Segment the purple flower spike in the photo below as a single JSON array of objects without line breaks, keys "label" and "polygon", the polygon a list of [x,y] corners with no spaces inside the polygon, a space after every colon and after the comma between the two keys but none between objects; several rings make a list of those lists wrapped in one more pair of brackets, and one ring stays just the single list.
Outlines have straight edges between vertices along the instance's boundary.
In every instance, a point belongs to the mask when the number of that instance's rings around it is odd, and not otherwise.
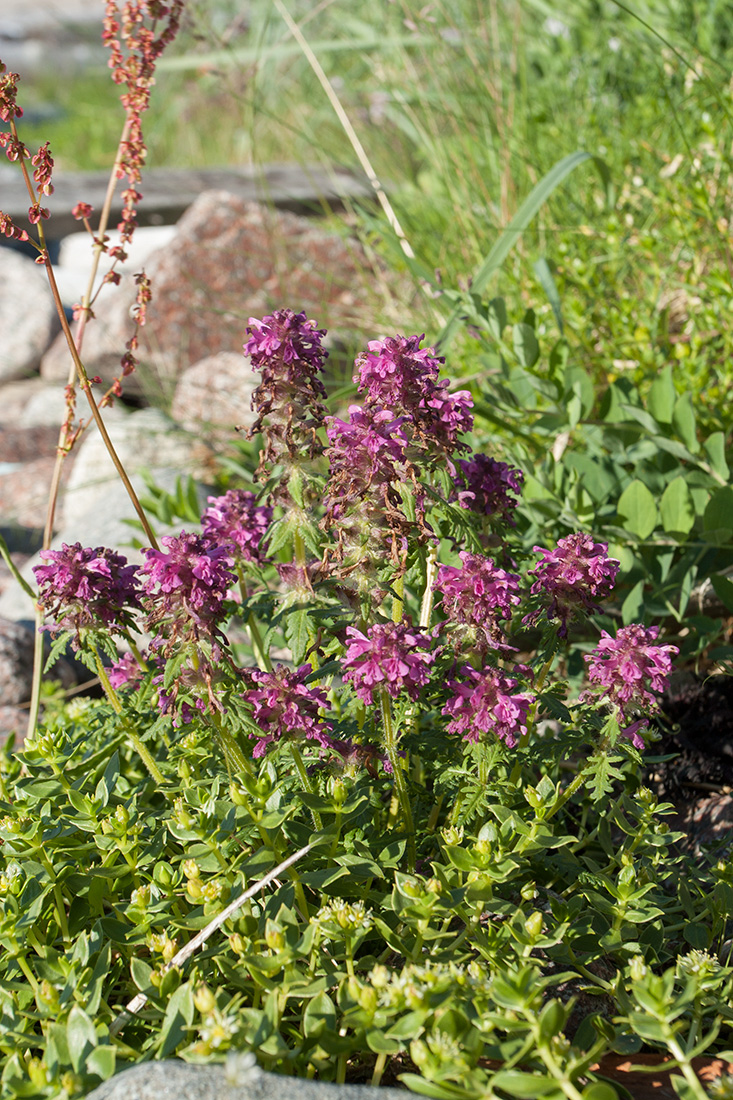
[{"label": "purple flower spike", "polygon": [[262,564],[266,559],[261,549],[261,541],[272,519],[273,511],[271,507],[257,505],[255,493],[234,489],[221,496],[208,498],[209,506],[202,516],[203,533],[213,546],[217,544],[230,548],[235,559]]},{"label": "purple flower spike", "polygon": [[473,638],[468,641],[479,640],[489,646],[496,646],[501,638],[501,620],[512,618],[512,608],[521,602],[518,593],[520,578],[496,566],[490,559],[480,555],[461,552],[462,569],[444,565],[439,569],[435,587],[442,595],[442,606],[449,622],[464,625],[472,629]]},{"label": "purple flower spike", "polygon": [[467,664],[460,670],[464,679],[460,681],[449,681],[448,686],[453,693],[441,712],[452,719],[446,727],[448,732],[461,734],[464,740],[478,742],[481,734],[492,733],[511,748],[515,746],[519,737],[526,732],[528,713],[534,699],[527,693],[511,694],[519,682],[514,679],[507,677],[500,671],[489,667],[479,672]]},{"label": "purple flower spike", "polygon": [[[567,636],[568,623],[579,609],[589,615],[601,609],[596,601],[608,595],[613,587],[621,563],[607,556],[607,544],[595,543],[590,535],[583,533],[574,533],[558,541],[556,549],[552,551],[535,546],[533,552],[543,554],[542,561],[529,573],[537,578],[530,589],[533,596],[542,593],[551,598],[547,611],[548,618],[558,618],[561,622],[559,637]],[[527,621],[536,620],[537,615],[529,616]]]},{"label": "purple flower spike", "polygon": [[390,409],[394,416],[405,417],[405,426],[413,440],[435,458],[446,457],[453,472],[450,456],[460,445],[459,435],[472,430],[473,418],[470,412],[474,402],[468,391],[448,392],[448,381],[438,381],[439,370],[444,360],[435,356],[431,348],[420,349],[419,345],[424,336],[398,336],[368,343],[369,351],[356,360],[357,372],[354,379],[358,384],[359,392],[365,394],[366,409]]},{"label": "purple flower spike", "polygon": [[331,747],[331,726],[321,718],[319,711],[328,706],[328,696],[324,689],[306,685],[304,681],[312,671],[310,664],[304,664],[294,672],[281,665],[273,673],[252,669],[244,670],[244,676],[252,685],[242,698],[253,707],[253,718],[264,734],[258,740],[253,751],[254,758],[263,756],[269,743],[285,738],[298,737],[316,741],[325,747]]},{"label": "purple flower spike", "polygon": [[224,600],[230,587],[235,583],[236,577],[228,567],[231,563],[231,550],[225,546],[212,546],[205,536],[183,532],[180,536],[161,538],[165,551],[145,550],[146,560],[139,572],[147,574],[144,585],[149,611],[149,625],[168,619],[181,622],[183,634],[190,622],[208,632],[215,627]]},{"label": "purple flower spike", "polygon": [[250,357],[253,368],[264,373],[276,367],[290,367],[294,382],[298,373],[320,371],[328,352],[322,347],[321,338],[326,335],[326,330],[318,330],[315,321],[307,319],[305,312],[295,313],[287,308],[266,316],[259,320],[250,316],[247,331],[249,338],[244,345],[244,352]]},{"label": "purple flower spike", "polygon": [[327,417],[327,433],[331,446],[327,452],[330,465],[330,483],[328,492],[329,514],[335,519],[340,517],[358,500],[369,496],[381,499],[391,484],[404,479],[404,454],[407,441],[401,429],[402,421],[394,418],[388,410],[369,414],[358,405],[349,407],[349,421],[345,422],[334,417]]},{"label": "purple flower spike", "polygon": [[373,703],[373,692],[384,687],[393,698],[405,690],[414,700],[418,697],[420,690],[429,680],[429,666],[435,659],[438,651],[428,652],[432,643],[429,636],[413,629],[409,624],[384,623],[372,626],[364,633],[352,627],[347,628],[347,651],[343,662],[344,680],[353,682],[358,698],[367,704]]},{"label": "purple flower spike", "polygon": [[460,473],[457,480],[457,491],[455,497],[462,508],[471,510],[481,515],[495,516],[514,525],[512,514],[517,507],[518,501],[513,494],[520,494],[524,479],[523,473],[517,469],[483,454],[474,454],[469,460],[459,460]]},{"label": "purple flower spike", "polygon": [[410,337],[394,336],[381,341],[368,342],[368,352],[358,358],[355,364],[357,372],[354,378],[360,393],[365,393],[367,402],[383,408],[404,409],[414,403],[431,385],[436,383],[443,358],[435,357],[432,348],[419,348],[424,335]]},{"label": "purple flower spike", "polygon": [[322,449],[316,433],[322,424],[325,410],[321,402],[327,391],[318,377],[327,354],[321,342],[326,330],[317,330],[315,321],[306,319],[306,314],[284,309],[258,320],[250,317],[247,331],[250,337],[244,345],[244,352],[250,356],[253,368],[262,372],[262,378],[252,398],[252,405],[259,415],[249,434],[265,431],[265,445],[257,472],[258,477],[274,463],[297,464],[304,458],[315,458]]},{"label": "purple flower spike", "polygon": [[[637,710],[655,712],[660,707],[657,695],[665,691],[672,668],[671,658],[680,651],[673,645],[655,645],[660,629],[655,626],[647,628],[640,624],[633,624],[618,630],[615,639],[603,630],[601,639],[593,652],[585,656],[589,679],[605,688],[600,696],[618,708],[622,720],[628,722]],[[637,730],[649,724],[647,719],[632,722],[624,731],[638,749],[645,745]]]},{"label": "purple flower spike", "polygon": [[39,588],[39,598],[48,616],[55,620],[47,629],[75,631],[78,637],[80,629],[109,629],[113,631],[128,628],[133,622],[131,611],[141,607],[137,568],[128,564],[126,558],[112,550],[103,548],[83,548],[79,542],[72,545],[63,544],[60,551],[44,550],[39,555],[51,564],[37,566],[33,569]]}]

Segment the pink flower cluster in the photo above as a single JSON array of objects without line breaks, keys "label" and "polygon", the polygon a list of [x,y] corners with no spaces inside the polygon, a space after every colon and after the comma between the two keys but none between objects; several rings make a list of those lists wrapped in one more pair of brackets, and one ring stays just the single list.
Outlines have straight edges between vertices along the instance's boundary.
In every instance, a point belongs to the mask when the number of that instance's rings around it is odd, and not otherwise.
[{"label": "pink flower cluster", "polygon": [[526,732],[528,712],[533,700],[528,693],[512,693],[518,684],[517,680],[506,676],[499,670],[489,667],[479,671],[466,664],[461,670],[463,680],[450,680],[447,685],[454,694],[443,707],[442,714],[452,718],[446,727],[448,732],[460,734],[469,742],[479,742],[481,734],[492,733],[510,748],[515,746],[520,736]]},{"label": "pink flower cluster", "polygon": [[390,411],[369,412],[353,404],[349,409],[349,422],[333,417],[327,417],[327,434],[331,447],[327,452],[330,468],[328,499],[329,515],[339,519],[355,501],[368,496],[382,500],[390,485],[404,478],[403,465],[407,441],[401,430],[402,420],[394,418]]},{"label": "pink flower cluster", "polygon": [[512,608],[521,602],[518,593],[520,578],[498,567],[488,558],[482,555],[460,552],[462,567],[440,566],[434,588],[442,594],[442,607],[450,624],[460,624],[472,628],[472,635],[467,640],[480,648],[497,645],[502,636],[501,621],[511,619]]},{"label": "pink flower cluster", "polygon": [[469,460],[459,460],[460,472],[457,479],[457,490],[455,498],[461,507],[475,512],[481,515],[494,516],[513,524],[512,514],[519,502],[513,494],[520,494],[524,478],[522,471],[483,454],[474,454]]},{"label": "pink flower cluster", "polygon": [[[562,637],[566,636],[569,622],[580,609],[589,615],[600,609],[597,601],[608,595],[612,589],[621,563],[607,556],[607,544],[595,543],[590,535],[580,532],[559,540],[555,550],[547,550],[537,546],[533,548],[534,552],[541,554],[542,558],[534,570],[528,571],[537,578],[529,591],[534,595],[549,596],[550,601],[547,610],[547,618],[558,618],[561,624],[558,634]],[[528,616],[528,621],[538,617]]]},{"label": "pink flower cluster", "polygon": [[328,354],[321,342],[327,331],[317,329],[315,321],[307,319],[305,313],[284,309],[260,319],[250,317],[243,352],[250,357],[253,369],[260,371],[263,377],[253,395],[252,405],[259,415],[249,434],[264,430],[266,442],[258,470],[258,476],[270,465],[282,461],[300,461],[306,454],[312,458],[320,453],[321,447],[316,433],[323,423],[325,389],[318,375]]},{"label": "pink flower cluster", "polygon": [[145,551],[146,559],[139,572],[146,575],[144,586],[149,614],[148,627],[166,620],[174,624],[174,633],[184,633],[191,624],[208,632],[215,629],[223,601],[236,578],[230,569],[232,551],[226,546],[213,546],[204,536],[182,532],[180,536],[161,538],[165,551],[149,549]]},{"label": "pink flower cluster", "polygon": [[56,618],[48,629],[74,631],[78,636],[81,629],[107,629],[119,632],[132,624],[132,610],[141,607],[137,568],[127,563],[127,559],[113,550],[102,548],[83,548],[79,542],[71,545],[63,544],[60,550],[42,550],[39,555],[50,564],[37,566],[33,569],[39,588],[39,599],[47,615]]},{"label": "pink flower cluster", "polygon": [[294,672],[281,665],[271,673],[252,668],[244,670],[244,678],[253,685],[242,696],[252,708],[253,719],[263,732],[253,749],[253,756],[257,758],[262,756],[271,742],[291,737],[300,737],[317,742],[325,747],[331,747],[330,726],[320,715],[320,710],[329,706],[325,689],[309,686],[304,682],[312,670],[310,664],[304,664]]},{"label": "pink flower cluster", "polygon": [[406,623],[385,623],[371,626],[364,633],[353,627],[347,627],[346,655],[343,661],[344,679],[353,683],[358,698],[367,704],[372,704],[374,692],[385,688],[393,698],[405,690],[411,698],[417,699],[420,689],[429,681],[429,667],[435,659],[437,651],[430,652],[432,641],[429,636],[416,630]]},{"label": "pink flower cluster", "polygon": [[208,498],[208,507],[202,515],[202,525],[204,536],[214,545],[227,546],[236,560],[262,564],[266,559],[260,544],[272,519],[273,511],[271,507],[258,505],[254,493],[243,490],[233,489],[221,496]]},{"label": "pink flower cluster", "polygon": [[[657,696],[665,690],[672,670],[672,657],[680,652],[675,645],[656,645],[660,628],[654,626],[647,628],[640,624],[633,624],[618,630],[615,639],[602,630],[601,639],[593,652],[585,656],[589,680],[604,687],[601,697],[617,708],[622,720],[628,722],[637,711],[655,712],[659,706]],[[649,723],[646,718],[634,722],[623,731],[632,741],[637,748],[644,748],[644,742],[636,731]]]},{"label": "pink flower cluster", "polygon": [[418,440],[450,457],[459,445],[459,436],[473,428],[473,418],[470,411],[474,403],[468,391],[448,392],[448,381],[438,381],[440,367],[444,360],[435,356],[432,349],[419,347],[424,335],[407,337],[397,336],[369,343],[367,353],[357,359],[355,380],[361,393],[365,393],[366,408],[389,409],[394,416],[404,417]]}]

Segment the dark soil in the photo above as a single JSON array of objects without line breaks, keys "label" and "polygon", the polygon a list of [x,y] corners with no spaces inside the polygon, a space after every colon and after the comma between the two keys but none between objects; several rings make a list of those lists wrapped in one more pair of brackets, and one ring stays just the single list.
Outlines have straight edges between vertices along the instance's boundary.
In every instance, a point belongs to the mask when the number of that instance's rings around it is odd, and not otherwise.
[{"label": "dark soil", "polygon": [[649,763],[644,779],[660,798],[675,804],[679,815],[679,826],[688,833],[690,849],[701,851],[701,845],[714,844],[729,845],[733,843],[733,676],[715,675],[703,680],[682,673],[673,682],[662,704],[661,739],[649,746],[648,755],[672,757],[665,760]]}]

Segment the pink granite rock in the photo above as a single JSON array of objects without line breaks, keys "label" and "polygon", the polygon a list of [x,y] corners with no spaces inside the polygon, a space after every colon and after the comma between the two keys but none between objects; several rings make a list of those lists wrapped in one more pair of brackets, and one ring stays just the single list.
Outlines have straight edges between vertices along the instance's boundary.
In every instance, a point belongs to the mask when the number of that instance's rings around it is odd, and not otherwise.
[{"label": "pink granite rock", "polygon": [[171,408],[171,416],[189,431],[199,433],[215,442],[225,443],[235,438],[236,429],[249,429],[255,418],[251,405],[252,394],[259,380],[247,358],[240,352],[221,352],[216,355],[209,356],[185,370],[179,377]]},{"label": "pink granite rock", "polygon": [[[200,195],[179,222],[174,239],[150,258],[147,268],[153,287],[153,299],[141,337],[140,359],[146,364],[136,379],[136,386],[174,390],[176,377],[203,358],[224,351],[240,353],[248,319],[284,307],[305,311],[323,327],[349,332],[359,329],[358,318],[368,276],[367,266],[358,245],[341,239],[311,219],[242,200],[226,192],[210,191]],[[119,286],[119,292],[99,304],[96,317],[86,331],[83,356],[88,372],[109,380],[119,371],[119,359],[133,330],[130,314],[135,292],[129,276]],[[44,378],[63,380],[68,369],[68,353],[58,339],[44,358],[41,370]]]}]

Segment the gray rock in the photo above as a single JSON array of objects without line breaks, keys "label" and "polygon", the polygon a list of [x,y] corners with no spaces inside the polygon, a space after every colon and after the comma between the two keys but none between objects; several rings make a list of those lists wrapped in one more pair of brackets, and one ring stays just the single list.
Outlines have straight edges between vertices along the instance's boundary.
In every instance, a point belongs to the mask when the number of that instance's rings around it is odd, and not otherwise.
[{"label": "gray rock", "polygon": [[20,425],[19,421],[32,399],[40,393],[51,389],[56,393],[60,393],[60,402],[63,407],[64,401],[63,387],[55,385],[51,387],[39,377],[35,376],[0,385],[0,426],[33,426],[32,424]]},{"label": "gray rock", "polygon": [[18,750],[23,747],[28,721],[28,710],[15,706],[9,706],[0,705],[0,746],[5,746],[11,734],[15,734],[14,749]]},{"label": "gray rock", "polygon": [[17,623],[4,619],[0,619],[0,706],[12,706],[28,701],[31,692],[33,663],[34,638],[33,633]]},{"label": "gray rock", "polygon": [[[126,521],[136,519],[136,513],[96,428],[92,426],[80,445],[59,507],[60,527],[51,545],[52,550],[80,541],[85,546],[103,546],[117,550],[134,562],[142,561],[142,553],[131,546],[134,538],[145,541],[144,534]],[[199,453],[191,438],[163,413],[154,409],[143,409],[129,414],[115,408],[105,411],[105,423],[118,454],[139,497],[148,493],[141,471],[148,471],[156,484],[173,493],[179,475],[204,476]],[[17,622],[33,619],[32,601],[18,584],[10,583],[0,596],[0,615]],[[21,574],[35,588],[33,566],[43,563],[38,553],[22,566]],[[158,535],[179,533],[182,525],[168,527],[154,520],[152,525]],[[204,508],[207,491],[201,483],[199,497]]]},{"label": "gray rock", "polygon": [[216,355],[209,356],[184,371],[177,384],[171,408],[172,417],[189,431],[199,433],[215,442],[227,442],[233,439],[237,428],[249,429],[254,422],[255,415],[251,407],[251,398],[260,376],[253,371],[249,358],[240,353],[221,352]]},{"label": "gray rock", "polygon": [[2,336],[0,343],[0,381],[20,379],[38,370],[43,354],[49,345],[59,324],[51,293],[44,271],[30,259],[4,246],[0,251],[0,332]]},{"label": "gray rock", "polygon": [[387,1087],[376,1089],[366,1085],[337,1085],[266,1073],[259,1069],[252,1054],[242,1053],[229,1056],[226,1065],[192,1065],[176,1060],[141,1064],[123,1071],[88,1094],[87,1100],[376,1100],[404,1100],[407,1091]]}]

